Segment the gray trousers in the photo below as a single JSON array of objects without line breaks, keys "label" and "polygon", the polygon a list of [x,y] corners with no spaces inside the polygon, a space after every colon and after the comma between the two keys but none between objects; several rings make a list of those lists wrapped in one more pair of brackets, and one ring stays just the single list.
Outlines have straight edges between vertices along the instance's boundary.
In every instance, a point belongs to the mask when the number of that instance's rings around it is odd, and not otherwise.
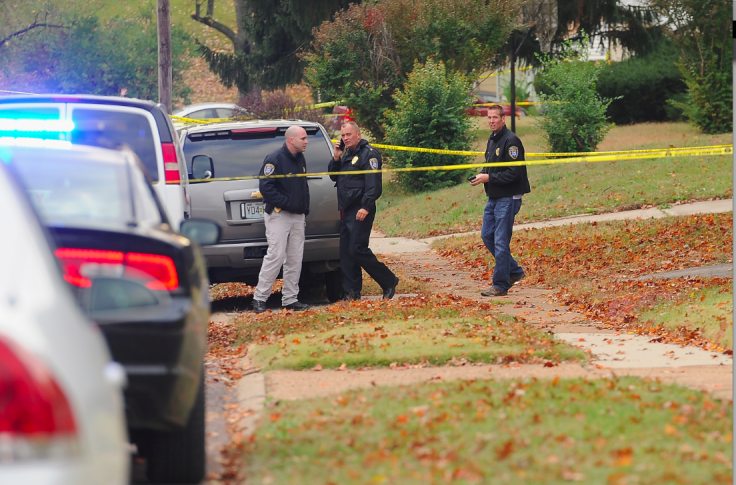
[{"label": "gray trousers", "polygon": [[305,236],[305,215],[289,213],[283,210],[279,212],[274,211],[270,214],[264,214],[268,249],[263,261],[255,294],[253,299],[265,302],[271,294],[274,283],[283,265],[283,276],[282,305],[285,306],[296,302],[299,289],[299,282],[302,264]]}]

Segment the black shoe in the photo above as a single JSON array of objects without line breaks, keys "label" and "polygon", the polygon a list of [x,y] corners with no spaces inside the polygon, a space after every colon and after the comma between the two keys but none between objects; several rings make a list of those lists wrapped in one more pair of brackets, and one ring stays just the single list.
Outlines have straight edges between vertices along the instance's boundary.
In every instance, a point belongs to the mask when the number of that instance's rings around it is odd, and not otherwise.
[{"label": "black shoe", "polygon": [[481,291],[481,295],[486,297],[501,296],[505,296],[508,294],[508,290],[503,290],[497,287],[493,286],[486,290],[482,292]]},{"label": "black shoe", "polygon": [[262,313],[266,311],[266,302],[259,301],[254,299],[252,303],[252,307],[255,313]]},{"label": "black shoe", "polygon": [[310,305],[302,303],[298,301],[297,301],[293,303],[285,306],[284,308],[287,310],[300,311],[304,311],[310,309]]},{"label": "black shoe", "polygon": [[395,296],[397,285],[398,287],[399,282],[399,278],[395,276],[395,279],[394,284],[390,287],[386,289],[384,289],[383,296],[384,299],[391,299]]},{"label": "black shoe", "polygon": [[513,275],[510,277],[510,281],[511,285],[513,285],[518,282],[522,280],[526,277],[526,275],[523,271],[521,274],[517,275]]}]

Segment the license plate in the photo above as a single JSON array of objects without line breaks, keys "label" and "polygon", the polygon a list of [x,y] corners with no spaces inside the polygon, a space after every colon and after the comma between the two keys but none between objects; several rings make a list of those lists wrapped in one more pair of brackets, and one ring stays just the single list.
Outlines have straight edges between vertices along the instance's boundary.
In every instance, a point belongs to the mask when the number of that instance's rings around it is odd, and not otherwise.
[{"label": "license plate", "polygon": [[264,203],[241,203],[240,210],[242,219],[264,219]]}]

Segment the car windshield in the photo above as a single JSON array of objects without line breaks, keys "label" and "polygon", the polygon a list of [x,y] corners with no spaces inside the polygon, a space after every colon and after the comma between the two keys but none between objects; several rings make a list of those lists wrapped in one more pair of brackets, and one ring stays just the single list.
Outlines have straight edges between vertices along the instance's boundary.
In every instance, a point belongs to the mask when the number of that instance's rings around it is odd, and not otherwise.
[{"label": "car windshield", "polygon": [[159,178],[156,154],[156,149],[149,119],[141,114],[118,111],[108,111],[100,109],[85,109],[75,108],[72,113],[72,120],[76,125],[71,134],[71,141],[75,144],[87,145],[115,149],[126,146],[133,150],[141,161],[152,181],[156,182]]},{"label": "car windshield", "polygon": [[128,171],[123,163],[102,163],[82,160],[23,157],[13,161],[42,220],[48,226],[59,227],[106,228],[117,229],[124,228],[133,218]]},{"label": "car windshield", "polygon": [[[184,150],[188,171],[192,174],[192,160],[194,156],[203,155],[212,158],[215,172],[214,178],[233,177],[240,177],[258,175],[266,156],[281,147],[285,141],[283,132],[274,132],[268,133],[252,133],[232,134],[227,131],[213,137],[190,135],[184,143]],[[308,172],[322,172],[327,170],[327,166],[331,155],[328,143],[321,130],[308,130],[308,143],[305,155]]]}]

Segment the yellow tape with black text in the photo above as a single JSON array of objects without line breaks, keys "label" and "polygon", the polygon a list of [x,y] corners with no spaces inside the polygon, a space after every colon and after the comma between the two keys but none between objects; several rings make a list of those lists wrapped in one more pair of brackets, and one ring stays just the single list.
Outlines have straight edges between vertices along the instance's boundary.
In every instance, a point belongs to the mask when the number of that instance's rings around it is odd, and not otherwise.
[{"label": "yellow tape with black text", "polygon": [[[733,146],[719,146],[717,147],[696,147],[680,149],[670,149],[640,153],[632,153],[609,155],[596,154],[566,158],[516,161],[510,162],[465,164],[424,167],[386,168],[379,170],[369,170],[342,172],[315,172],[299,174],[260,176],[232,177],[190,180],[191,183],[258,179],[265,178],[279,178],[352,175],[377,173],[435,171],[480,169],[484,167],[520,166],[525,165],[544,165],[568,163],[589,163],[625,160],[656,159],[669,157],[700,156],[721,156],[733,154]],[[478,152],[464,152],[474,155]]]}]

